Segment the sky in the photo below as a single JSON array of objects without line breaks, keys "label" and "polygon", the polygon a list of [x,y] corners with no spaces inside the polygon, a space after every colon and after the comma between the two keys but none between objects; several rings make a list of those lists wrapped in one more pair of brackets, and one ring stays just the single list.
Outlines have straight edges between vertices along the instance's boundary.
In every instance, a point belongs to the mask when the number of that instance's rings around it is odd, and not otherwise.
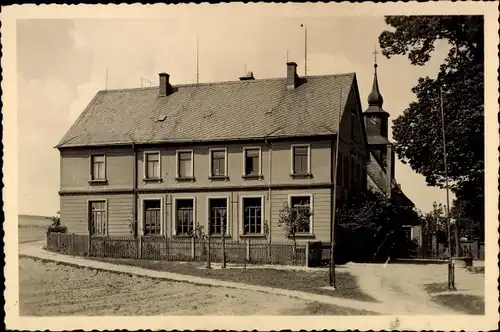
[{"label": "sky", "polygon": [[[367,108],[367,97],[372,87],[374,57],[373,52],[381,31],[392,29],[384,23],[384,17],[292,17],[279,19],[262,16],[227,16],[227,12],[214,12],[210,15],[191,17],[187,16],[162,19],[77,19],[73,20],[47,19],[26,19],[17,21],[18,161],[19,214],[54,215],[59,208],[59,153],[55,146],[98,91],[103,89],[130,88],[141,87],[141,77],[157,85],[159,72],[169,72],[172,84],[196,83],[196,46],[198,38],[199,52],[199,81],[205,82],[238,80],[246,71],[252,71],[256,78],[285,77],[287,60],[297,62],[299,75],[304,75],[304,30],[300,24],[307,24],[307,75],[316,75],[356,72],[363,109]],[[384,98],[384,109],[390,113],[390,123],[406,109],[415,98],[411,90],[419,77],[435,76],[448,51],[448,46],[442,42],[436,48],[429,63],[422,67],[412,66],[406,56],[398,56],[388,59],[379,54],[377,59],[380,90]],[[403,190],[422,212],[430,211],[434,201],[446,203],[445,191],[426,185],[424,178],[398,160],[396,164],[396,178]],[[144,80],[143,85],[151,84]]]}]

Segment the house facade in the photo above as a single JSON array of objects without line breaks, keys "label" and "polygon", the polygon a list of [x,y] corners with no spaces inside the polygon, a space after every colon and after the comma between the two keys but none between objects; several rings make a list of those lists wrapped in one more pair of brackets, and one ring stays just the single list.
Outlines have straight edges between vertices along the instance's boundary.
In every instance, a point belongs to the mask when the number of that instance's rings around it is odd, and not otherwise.
[{"label": "house facade", "polygon": [[[61,219],[72,233],[98,236],[129,236],[136,230],[139,235],[174,237],[188,236],[193,227],[200,225],[214,237],[225,235],[234,240],[246,237],[265,238],[266,229],[272,241],[286,240],[284,232],[278,225],[279,213],[285,203],[294,208],[311,208],[313,213],[309,225],[296,233],[299,241],[330,241],[332,227],[334,185],[337,185],[337,199],[346,198],[349,194],[367,187],[367,166],[370,156],[355,74],[298,77],[296,63],[286,63],[286,78],[268,79],[255,79],[250,75],[233,82],[180,85],[171,85],[169,74],[160,73],[158,87],[135,89],[99,91],[57,146],[61,154],[60,203]],[[338,156],[336,182],[333,174]],[[337,136],[339,150],[336,154]]]}]

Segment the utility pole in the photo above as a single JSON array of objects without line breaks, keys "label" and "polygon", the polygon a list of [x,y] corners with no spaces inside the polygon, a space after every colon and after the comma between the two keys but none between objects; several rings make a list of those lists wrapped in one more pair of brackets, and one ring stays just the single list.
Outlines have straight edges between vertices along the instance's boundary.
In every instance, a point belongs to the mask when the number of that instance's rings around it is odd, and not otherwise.
[{"label": "utility pole", "polygon": [[[446,140],[444,119],[444,115],[443,98],[442,89],[440,86],[440,103],[442,131],[443,147],[443,152],[444,170],[445,176],[446,194],[446,198],[447,202],[446,207],[447,229],[448,233],[448,249],[449,253],[448,272],[448,289],[455,289],[454,267],[452,259],[451,228],[450,212],[449,203],[449,191],[448,178],[447,161],[446,144]],[[457,237],[457,250],[456,254],[458,255],[459,249],[459,243]],[[458,230],[457,224],[454,229]]]}]

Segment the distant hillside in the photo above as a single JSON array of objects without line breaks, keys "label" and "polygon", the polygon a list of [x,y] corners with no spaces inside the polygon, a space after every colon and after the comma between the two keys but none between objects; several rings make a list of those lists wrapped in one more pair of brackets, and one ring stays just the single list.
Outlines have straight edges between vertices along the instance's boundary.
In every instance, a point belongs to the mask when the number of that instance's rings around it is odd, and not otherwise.
[{"label": "distant hillside", "polygon": [[27,215],[20,215],[22,214],[18,215],[18,227],[43,227],[47,226],[52,223],[51,222],[50,217],[45,216]]}]

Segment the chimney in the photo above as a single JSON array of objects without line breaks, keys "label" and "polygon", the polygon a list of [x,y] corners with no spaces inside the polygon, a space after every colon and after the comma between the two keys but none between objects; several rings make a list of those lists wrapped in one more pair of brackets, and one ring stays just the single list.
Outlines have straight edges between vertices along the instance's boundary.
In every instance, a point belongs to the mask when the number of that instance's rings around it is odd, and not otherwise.
[{"label": "chimney", "polygon": [[296,88],[297,86],[298,81],[297,68],[297,64],[294,62],[287,62],[287,90],[292,90]]},{"label": "chimney", "polygon": [[159,95],[160,97],[164,97],[168,95],[172,92],[172,88],[169,82],[169,79],[170,75],[166,73],[160,73],[159,76]]},{"label": "chimney", "polygon": [[255,79],[253,74],[254,73],[250,71],[245,75],[247,76],[243,76],[239,78],[242,81],[249,80],[253,80]]}]

